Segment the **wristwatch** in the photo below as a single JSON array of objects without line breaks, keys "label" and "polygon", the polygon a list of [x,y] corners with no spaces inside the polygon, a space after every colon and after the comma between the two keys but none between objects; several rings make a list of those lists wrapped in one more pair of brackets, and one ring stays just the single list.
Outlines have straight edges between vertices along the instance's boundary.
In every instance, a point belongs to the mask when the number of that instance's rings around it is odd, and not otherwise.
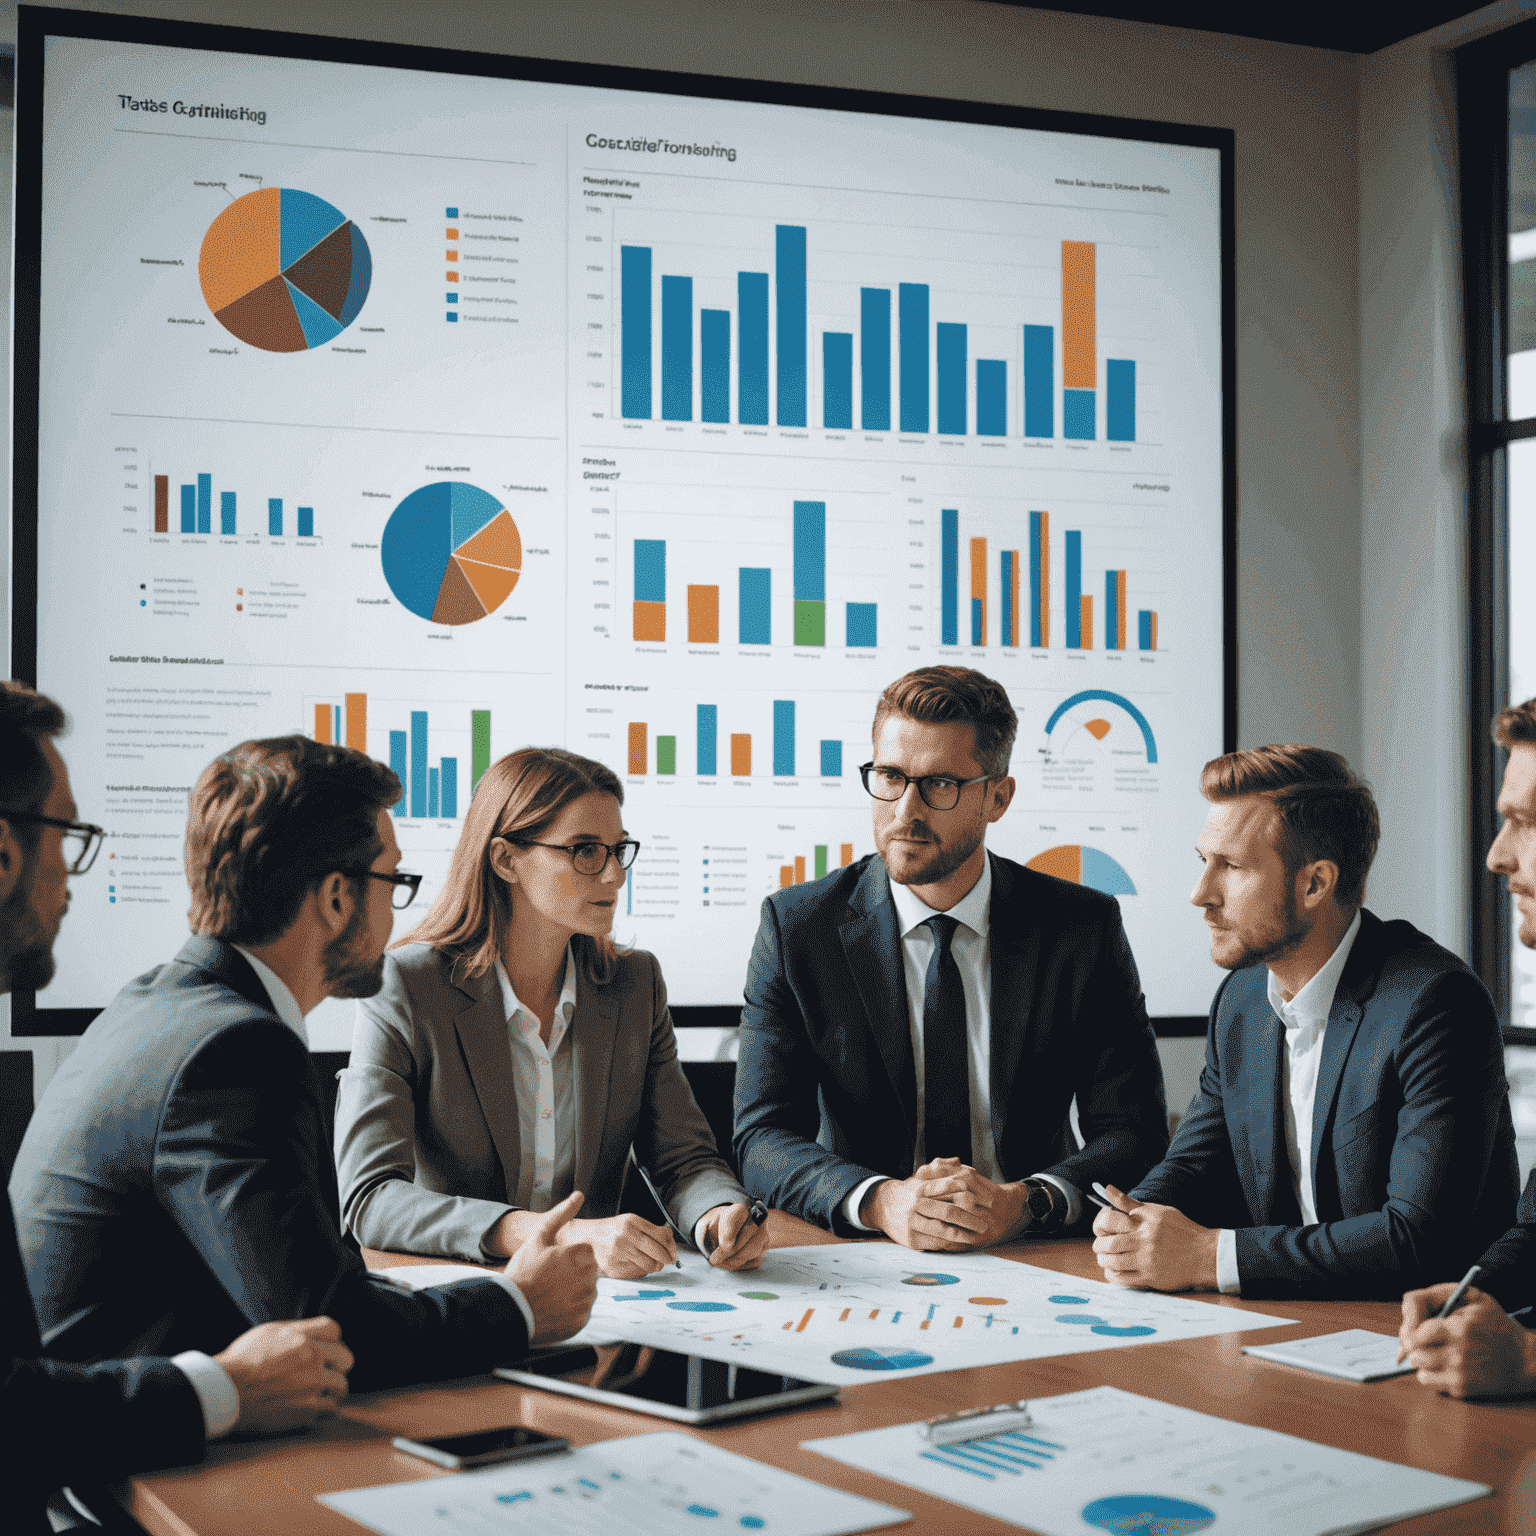
[{"label": "wristwatch", "polygon": [[1031,1218],[1031,1226],[1042,1231],[1053,1230],[1063,1225],[1066,1213],[1066,1201],[1054,1187],[1045,1181],[1034,1179],[1026,1179],[1023,1184],[1026,1191],[1026,1207]]}]

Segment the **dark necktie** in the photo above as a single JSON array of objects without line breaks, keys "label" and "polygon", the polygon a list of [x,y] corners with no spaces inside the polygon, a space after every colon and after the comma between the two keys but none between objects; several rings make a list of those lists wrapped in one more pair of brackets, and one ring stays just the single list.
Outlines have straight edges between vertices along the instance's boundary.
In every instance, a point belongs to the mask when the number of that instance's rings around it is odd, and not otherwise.
[{"label": "dark necktie", "polygon": [[970,1110],[966,1005],[961,976],[951,948],[958,920],[944,914],[926,920],[935,941],[926,976],[923,1016],[924,1068],[924,1141],[926,1158],[956,1157],[968,1165],[971,1161]]}]

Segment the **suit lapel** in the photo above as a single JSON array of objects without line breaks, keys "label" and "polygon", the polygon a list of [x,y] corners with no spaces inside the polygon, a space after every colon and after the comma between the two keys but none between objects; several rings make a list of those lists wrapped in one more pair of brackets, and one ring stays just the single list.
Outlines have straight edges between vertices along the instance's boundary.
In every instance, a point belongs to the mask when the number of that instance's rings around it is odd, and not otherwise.
[{"label": "suit lapel", "polygon": [[521,1153],[515,1085],[507,1020],[504,1016],[500,982],[494,968],[480,977],[454,984],[463,1006],[453,1021],[481,1110],[503,1170],[508,1203],[515,1203],[521,1170]]},{"label": "suit lapel", "polygon": [[608,1114],[610,1085],[619,1027],[619,998],[593,986],[578,971],[575,1008],[571,1022],[571,1066],[576,1097],[576,1139],[573,1189],[586,1191],[592,1187]]},{"label": "suit lapel", "polygon": [[1031,1030],[1041,942],[1040,928],[1027,911],[1010,862],[989,856],[993,880],[988,921],[991,996],[990,1061],[990,1119],[994,1148],[1001,1159],[1009,1113],[1014,1101],[1014,1084]]},{"label": "suit lapel", "polygon": [[849,902],[850,916],[838,930],[855,987],[862,1004],[890,1086],[905,1117],[909,1146],[916,1140],[916,1088],[908,1002],[901,945],[884,865],[876,858],[870,861]]},{"label": "suit lapel", "polygon": [[1284,1049],[1284,1027],[1264,996],[1250,1003],[1247,1020],[1238,1020],[1234,1035],[1243,1039],[1242,1059],[1238,1064],[1237,1079],[1249,1085],[1241,1095],[1246,1144],[1247,1185],[1253,1192],[1252,1218],[1258,1223],[1299,1224],[1300,1216],[1290,1184],[1290,1165],[1285,1145],[1284,1126],[1282,1056]]},{"label": "suit lapel", "polygon": [[1362,911],[1361,924],[1334,995],[1324,1036],[1314,1101],[1311,1138],[1311,1162],[1315,1190],[1319,1189],[1318,1174],[1325,1132],[1329,1126],[1347,1062],[1363,1016],[1364,1002],[1374,988],[1376,976],[1376,940],[1381,923],[1370,913]]}]

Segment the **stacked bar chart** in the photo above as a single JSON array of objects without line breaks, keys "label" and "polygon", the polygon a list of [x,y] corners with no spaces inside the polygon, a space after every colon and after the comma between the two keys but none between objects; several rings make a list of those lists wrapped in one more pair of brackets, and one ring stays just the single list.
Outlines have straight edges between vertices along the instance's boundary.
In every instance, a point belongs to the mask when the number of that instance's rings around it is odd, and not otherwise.
[{"label": "stacked bar chart", "polygon": [[[833,867],[847,867],[853,863],[854,844],[845,841],[834,849],[833,845],[823,844],[814,845],[809,863],[804,855],[795,855],[792,863],[779,865],[779,886],[782,888],[825,877]],[[837,860],[836,866],[831,861],[835,852]]]},{"label": "stacked bar chart", "polygon": [[[179,533],[209,535],[213,533],[213,477],[211,473],[197,473],[192,480],[179,484]],[[172,476],[158,473],[153,476],[153,533],[164,534],[171,532],[170,493]],[[220,488],[219,493],[219,535],[227,537],[258,532],[255,527],[239,527],[237,492]],[[266,532],[270,537],[283,537],[285,532],[284,498],[268,497]],[[305,538],[314,538],[313,507],[297,507],[297,536]]]}]

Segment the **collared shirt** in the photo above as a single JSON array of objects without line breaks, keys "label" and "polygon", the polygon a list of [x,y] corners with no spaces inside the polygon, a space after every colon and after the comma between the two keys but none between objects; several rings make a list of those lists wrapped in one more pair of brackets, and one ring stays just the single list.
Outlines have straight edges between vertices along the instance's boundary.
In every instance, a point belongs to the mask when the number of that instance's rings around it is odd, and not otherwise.
[{"label": "collared shirt", "polygon": [[[972,1167],[995,1183],[1003,1180],[991,1129],[991,1029],[990,902],[993,880],[989,856],[975,885],[947,914],[958,922],[950,947],[961,979],[966,1007]],[[927,975],[936,940],[926,922],[941,914],[918,898],[909,887],[889,882],[901,945],[917,1096],[916,1107],[917,1125],[913,1156],[913,1170],[925,1163],[925,1103],[923,1022]],[[871,1230],[858,1220],[858,1210],[868,1190],[883,1179],[880,1175],[861,1182],[843,1204],[845,1218],[859,1230]],[[1079,1193],[1066,1181],[1036,1173],[1061,1191],[1068,1201],[1067,1221],[1075,1220],[1081,1208]]]},{"label": "collared shirt", "polygon": [[[1286,1002],[1272,969],[1267,978],[1268,1002],[1285,1027],[1285,1054],[1282,1065],[1285,1142],[1291,1180],[1304,1225],[1317,1223],[1312,1152],[1312,1125],[1324,1037],[1336,991],[1362,920],[1358,910],[1337,947],[1326,963]],[[1223,1229],[1218,1236],[1217,1268],[1218,1286],[1222,1293],[1240,1295],[1241,1277],[1237,1261],[1235,1231]]]},{"label": "collared shirt", "polygon": [[307,1048],[309,1044],[304,1015],[290,989],[277,973],[248,949],[238,945],[232,945],[249,963],[267,992],[276,1015],[298,1035]]}]

